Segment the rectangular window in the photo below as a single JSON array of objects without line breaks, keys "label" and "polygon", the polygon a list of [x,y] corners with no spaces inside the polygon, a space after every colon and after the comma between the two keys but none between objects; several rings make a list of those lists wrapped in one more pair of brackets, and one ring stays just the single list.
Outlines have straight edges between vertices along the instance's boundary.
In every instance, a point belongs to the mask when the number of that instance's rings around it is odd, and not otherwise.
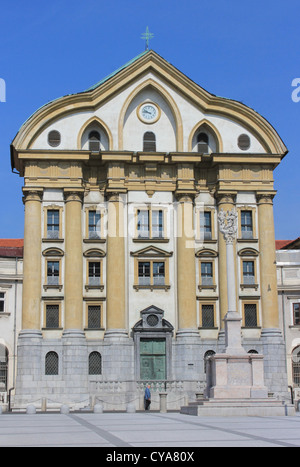
[{"label": "rectangular window", "polygon": [[59,261],[48,261],[47,264],[47,285],[59,285]]},{"label": "rectangular window", "polygon": [[150,285],[151,283],[150,263],[151,262],[139,262],[138,265],[138,275],[139,285],[146,286]]},{"label": "rectangular window", "polygon": [[254,261],[243,261],[243,284],[249,285],[254,284],[255,284],[255,278],[254,265]]},{"label": "rectangular window", "polygon": [[95,210],[90,210],[88,214],[89,214],[88,234],[88,238],[91,239],[98,239],[101,237],[100,232],[101,232],[100,227],[100,213]]},{"label": "rectangular window", "polygon": [[214,328],[214,305],[208,304],[202,304],[201,311],[202,315],[201,318],[202,328]]},{"label": "rectangular window", "polygon": [[150,262],[138,262],[138,285],[143,286],[165,286],[165,262],[148,261]]},{"label": "rectangular window", "polygon": [[252,239],[253,237],[253,226],[252,211],[241,211],[241,227],[242,239]]},{"label": "rectangular window", "polygon": [[138,210],[138,219],[137,226],[138,234],[138,238],[148,238],[150,237],[149,224],[149,214],[150,214],[148,210]]},{"label": "rectangular window", "polygon": [[164,238],[164,214],[163,210],[150,210],[147,209],[143,210],[137,210],[137,234],[138,238],[143,238],[147,239],[154,238]]},{"label": "rectangular window", "polygon": [[88,308],[88,329],[100,329],[101,327],[101,306],[99,305],[89,305]]},{"label": "rectangular window", "polygon": [[59,210],[52,210],[52,209],[47,211],[47,238],[52,239],[58,239],[59,237]]},{"label": "rectangular window", "polygon": [[245,327],[250,327],[248,328],[257,327],[258,320],[257,319],[257,305],[255,304],[245,304],[244,307],[244,323]]},{"label": "rectangular window", "polygon": [[153,285],[164,285],[165,283],[165,263],[163,262],[153,262]]},{"label": "rectangular window", "polygon": [[52,305],[46,305],[46,328],[49,329],[55,329],[59,328],[59,305],[53,304],[55,305],[50,304]]},{"label": "rectangular window", "polygon": [[5,293],[1,292],[0,295],[0,313],[5,311]]},{"label": "rectangular window", "polygon": [[152,238],[163,238],[164,233],[163,232],[163,211],[161,210],[153,210],[152,213]]},{"label": "rectangular window", "polygon": [[300,325],[300,304],[298,303],[294,303],[293,306],[293,324],[296,325]]},{"label": "rectangular window", "polygon": [[100,286],[101,266],[99,261],[95,262],[90,261],[88,264],[88,268],[89,280],[88,282],[90,286]]},{"label": "rectangular window", "polygon": [[212,230],[211,213],[210,211],[206,211],[204,212],[200,212],[200,238],[206,240],[211,240],[212,238]]},{"label": "rectangular window", "polygon": [[201,285],[204,286],[209,286],[213,285],[213,263],[211,262],[201,262]]}]

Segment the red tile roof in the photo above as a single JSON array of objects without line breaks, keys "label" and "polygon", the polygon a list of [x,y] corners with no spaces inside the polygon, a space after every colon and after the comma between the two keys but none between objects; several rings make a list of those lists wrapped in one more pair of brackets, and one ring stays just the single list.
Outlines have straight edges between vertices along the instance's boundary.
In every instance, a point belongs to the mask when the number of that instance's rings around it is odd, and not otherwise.
[{"label": "red tile roof", "polygon": [[22,258],[23,256],[24,239],[0,239],[0,257],[14,257]]}]

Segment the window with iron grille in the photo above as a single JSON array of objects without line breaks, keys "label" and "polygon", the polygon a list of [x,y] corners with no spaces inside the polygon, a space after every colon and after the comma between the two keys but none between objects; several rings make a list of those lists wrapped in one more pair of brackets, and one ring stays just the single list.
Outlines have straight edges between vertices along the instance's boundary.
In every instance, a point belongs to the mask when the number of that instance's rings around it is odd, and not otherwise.
[{"label": "window with iron grille", "polygon": [[99,239],[100,237],[100,213],[95,210],[90,210],[89,213],[89,220],[88,231],[89,239]]},{"label": "window with iron grille", "polygon": [[96,261],[96,262],[89,261],[88,265],[89,273],[89,285],[92,286],[100,286],[100,278],[101,268],[100,261]]},{"label": "window with iron grille", "polygon": [[100,353],[98,352],[92,352],[89,356],[89,375],[101,375],[102,373],[102,358]]},{"label": "window with iron grille", "polygon": [[101,327],[101,306],[99,305],[89,305],[88,308],[88,329],[100,329]]},{"label": "window with iron grille", "polygon": [[209,286],[213,285],[213,263],[211,262],[201,262],[201,285],[205,286]]},{"label": "window with iron grille", "polygon": [[202,304],[201,310],[202,314],[201,321],[203,329],[204,328],[213,328],[215,323],[214,322],[214,305],[210,304]]},{"label": "window with iron grille", "polygon": [[99,152],[100,150],[100,139],[101,141],[100,133],[97,131],[91,131],[89,134],[88,138],[89,142],[89,150],[93,152]]},{"label": "window with iron grille", "polygon": [[50,285],[59,285],[59,261],[47,261],[47,284]]},{"label": "window with iron grille", "polygon": [[255,304],[245,304],[244,307],[244,319],[245,327],[257,327],[258,320],[257,319],[257,305]]},{"label": "window with iron grille", "polygon": [[154,133],[152,132],[147,132],[144,134],[143,141],[143,151],[148,152],[155,152],[156,150],[156,137]]},{"label": "window with iron grille", "polygon": [[59,358],[57,353],[53,351],[51,351],[47,353],[45,357],[45,375],[58,375],[59,373]]},{"label": "window with iron grille", "polygon": [[204,212],[200,212],[200,231],[201,239],[207,240],[211,240],[212,238],[212,228],[211,217],[211,213],[210,211],[206,211]]},{"label": "window with iron grille", "polygon": [[55,329],[59,328],[59,321],[60,323],[59,316],[59,305],[53,304],[49,305],[46,305],[46,328],[49,329]]},{"label": "window with iron grille", "polygon": [[5,294],[4,292],[0,292],[0,313],[3,312],[1,313],[5,312]]},{"label": "window with iron grille", "polygon": [[245,239],[252,239],[253,237],[253,226],[252,211],[241,211],[241,228],[242,238]]},{"label": "window with iron grille", "polygon": [[244,284],[248,284],[250,285],[255,283],[254,263],[254,261],[243,261],[243,282]]},{"label": "window with iron grille", "polygon": [[294,303],[293,306],[293,323],[296,327],[296,325],[300,325],[300,303]]},{"label": "window with iron grille", "polygon": [[47,238],[51,239],[55,239],[59,238],[59,210],[55,210],[51,209],[47,211]]}]

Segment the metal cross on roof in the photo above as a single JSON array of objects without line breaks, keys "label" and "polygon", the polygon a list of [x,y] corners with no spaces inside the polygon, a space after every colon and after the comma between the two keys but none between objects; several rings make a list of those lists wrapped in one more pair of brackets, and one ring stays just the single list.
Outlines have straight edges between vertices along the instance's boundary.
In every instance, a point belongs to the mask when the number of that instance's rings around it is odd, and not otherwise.
[{"label": "metal cross on roof", "polygon": [[150,38],[151,40],[154,36],[154,35],[152,32],[151,34],[147,25],[146,32],[142,34],[141,38],[144,40],[146,40],[146,43],[145,50],[149,50],[149,44]]}]

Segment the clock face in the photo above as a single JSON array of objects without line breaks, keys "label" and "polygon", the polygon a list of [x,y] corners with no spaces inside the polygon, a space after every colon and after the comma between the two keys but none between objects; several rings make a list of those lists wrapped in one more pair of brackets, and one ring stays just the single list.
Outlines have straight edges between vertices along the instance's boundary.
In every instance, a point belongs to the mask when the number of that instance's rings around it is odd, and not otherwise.
[{"label": "clock face", "polygon": [[141,120],[145,122],[146,123],[153,123],[158,120],[160,115],[157,106],[151,103],[144,103],[146,104],[142,104],[139,108],[138,114]]}]

